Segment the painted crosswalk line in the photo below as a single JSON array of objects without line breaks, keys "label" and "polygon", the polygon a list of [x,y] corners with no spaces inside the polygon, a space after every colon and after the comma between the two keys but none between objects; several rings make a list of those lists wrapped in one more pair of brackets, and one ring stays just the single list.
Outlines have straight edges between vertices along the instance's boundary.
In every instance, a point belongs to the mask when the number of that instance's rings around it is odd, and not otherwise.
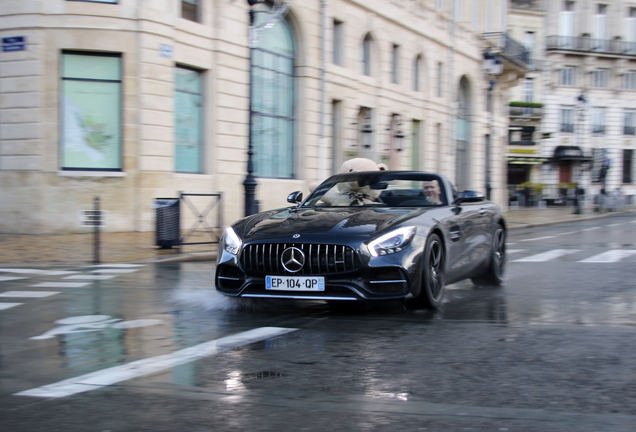
[{"label": "painted crosswalk line", "polygon": [[119,264],[103,264],[90,266],[88,267],[95,268],[130,268],[143,267],[146,265],[140,264],[126,264],[123,263]]},{"label": "painted crosswalk line", "polygon": [[8,291],[0,293],[0,297],[4,297],[27,298],[40,298],[52,296],[60,293],[61,292],[49,291]]},{"label": "painted crosswalk line", "polygon": [[0,312],[1,310],[5,310],[24,304],[22,303],[8,303],[0,302]]},{"label": "painted crosswalk line", "polygon": [[84,280],[106,280],[111,279],[117,277],[116,275],[74,275],[72,276],[68,276],[63,278],[63,279]]},{"label": "painted crosswalk line", "polygon": [[42,288],[79,288],[84,287],[92,284],[89,282],[42,282],[42,283],[31,285],[31,287]]},{"label": "painted crosswalk line", "polygon": [[507,254],[511,254],[518,253],[525,251],[525,249],[507,249],[506,252]]},{"label": "painted crosswalk line", "polygon": [[26,279],[25,277],[21,277],[5,276],[0,276],[0,282],[10,281],[17,280]]},{"label": "painted crosswalk line", "polygon": [[14,395],[47,398],[60,398],[97,389],[124,381],[143,376],[162,372],[178,366],[242,346],[263,340],[283,335],[298,330],[294,328],[262,327],[197,345],[177,351],[173,353],[140,360],[90,373],[51,384],[17,393]]},{"label": "painted crosswalk line", "polygon": [[580,250],[573,249],[569,250],[565,249],[557,249],[545,252],[518,259],[512,262],[543,262],[556,259],[569,254],[580,252]]},{"label": "painted crosswalk line", "polygon": [[125,274],[137,272],[140,270],[138,269],[134,269],[112,268],[102,268],[104,269],[91,270],[91,273],[104,273],[109,274],[107,273],[116,274]]},{"label": "painted crosswalk line", "polygon": [[607,263],[618,262],[624,259],[636,254],[636,250],[611,250],[604,252],[577,262],[586,263]]},{"label": "painted crosswalk line", "polygon": [[542,240],[548,239],[555,238],[555,236],[545,236],[541,237],[528,239],[518,240],[521,242],[537,241]]},{"label": "painted crosswalk line", "polygon": [[42,274],[47,272],[44,270],[35,269],[31,269],[25,268],[27,269],[17,268],[0,268],[0,273],[4,272],[8,273],[21,274]]}]

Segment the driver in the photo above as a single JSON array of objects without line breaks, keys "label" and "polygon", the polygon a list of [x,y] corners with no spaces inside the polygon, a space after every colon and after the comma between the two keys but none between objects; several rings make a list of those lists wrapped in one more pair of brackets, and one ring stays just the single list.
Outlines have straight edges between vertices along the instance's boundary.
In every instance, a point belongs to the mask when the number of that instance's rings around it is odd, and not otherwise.
[{"label": "driver", "polygon": [[439,184],[437,180],[433,180],[431,181],[427,181],[423,182],[423,187],[424,193],[426,200],[432,204],[437,204],[435,205],[441,204],[440,195],[441,191],[440,190]]}]

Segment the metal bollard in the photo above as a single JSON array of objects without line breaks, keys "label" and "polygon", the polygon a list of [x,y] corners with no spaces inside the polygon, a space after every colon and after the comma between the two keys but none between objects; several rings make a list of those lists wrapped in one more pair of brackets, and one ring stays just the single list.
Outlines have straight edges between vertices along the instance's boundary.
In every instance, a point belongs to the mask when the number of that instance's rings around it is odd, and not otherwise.
[{"label": "metal bollard", "polygon": [[100,232],[99,227],[101,223],[100,200],[99,196],[94,196],[94,221],[93,219],[94,226],[94,246],[93,263],[96,264],[100,263]]}]

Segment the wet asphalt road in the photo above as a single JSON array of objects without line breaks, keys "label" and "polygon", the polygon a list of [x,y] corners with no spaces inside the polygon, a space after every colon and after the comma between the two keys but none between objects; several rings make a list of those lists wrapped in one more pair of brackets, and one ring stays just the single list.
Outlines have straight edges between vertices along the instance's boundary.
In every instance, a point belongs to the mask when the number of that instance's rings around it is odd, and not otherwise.
[{"label": "wet asphalt road", "polygon": [[[236,303],[213,292],[213,263],[152,264],[141,267],[11,267],[12,272],[0,271],[0,431],[224,431],[229,430],[310,431],[340,430],[373,431],[635,431],[636,423],[636,214],[621,214],[600,220],[513,231],[508,240],[508,265],[505,284],[499,288],[477,288],[466,282],[450,286],[441,311],[407,310],[400,304],[330,306],[320,303],[270,302]],[[71,379],[71,385],[52,387],[79,392],[63,397],[16,396],[17,392],[50,390],[50,385]],[[265,328],[285,329],[285,335],[255,335],[256,342],[231,339],[234,335]],[[128,367],[124,375],[117,375],[122,364]]]}]

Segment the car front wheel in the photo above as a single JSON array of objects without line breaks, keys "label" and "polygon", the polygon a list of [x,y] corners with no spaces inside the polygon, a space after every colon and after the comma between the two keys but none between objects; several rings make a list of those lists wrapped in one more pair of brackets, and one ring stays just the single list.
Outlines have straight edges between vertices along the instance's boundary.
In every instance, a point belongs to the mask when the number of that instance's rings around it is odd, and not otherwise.
[{"label": "car front wheel", "polygon": [[445,259],[444,246],[438,235],[432,233],[427,241],[423,259],[422,272],[422,280],[420,293],[412,302],[413,306],[418,307],[424,307],[436,309],[441,305],[445,290]]}]

